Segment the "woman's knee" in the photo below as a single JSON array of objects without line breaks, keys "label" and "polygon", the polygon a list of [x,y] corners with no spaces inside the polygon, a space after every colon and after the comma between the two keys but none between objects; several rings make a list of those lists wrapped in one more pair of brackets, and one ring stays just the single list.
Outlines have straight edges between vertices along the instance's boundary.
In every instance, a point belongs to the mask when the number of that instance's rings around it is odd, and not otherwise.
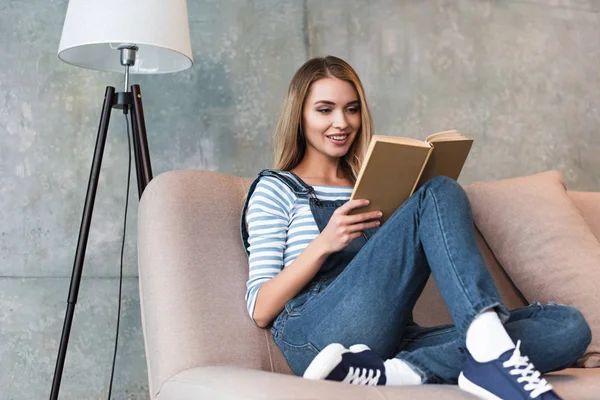
[{"label": "woman's knee", "polygon": [[443,202],[447,201],[454,205],[458,203],[463,203],[470,207],[469,199],[463,187],[455,180],[446,176],[437,176],[424,183],[422,187],[424,197],[428,196],[432,196],[436,202]]},{"label": "woman's knee", "polygon": [[572,343],[572,351],[579,357],[583,354],[591,342],[592,334],[590,327],[582,313],[577,309],[573,307],[565,305],[555,305],[555,307],[559,308],[563,317],[559,319],[564,322],[563,326],[566,331],[567,340]]},{"label": "woman's knee", "polygon": [[446,176],[441,175],[433,178],[424,183],[422,187],[423,187],[425,191],[432,191],[436,193],[436,194],[440,193],[445,195],[450,194],[455,194],[457,193],[463,196],[467,196],[463,188],[456,180]]},{"label": "woman's knee", "polygon": [[573,363],[582,356],[592,340],[592,333],[588,323],[582,313],[577,309],[573,307],[565,305],[552,303],[543,306],[548,313],[553,315],[554,326],[549,328],[555,330],[559,334],[561,345],[553,347],[556,349],[562,348],[565,353],[571,356]]},{"label": "woman's knee", "polygon": [[591,340],[591,331],[587,322],[580,311],[572,307],[555,303],[543,304],[536,302],[529,306],[511,311],[511,316],[505,326],[514,341],[522,340],[522,347],[525,353],[539,370],[544,373],[563,369],[571,366],[583,355]]},{"label": "woman's knee", "polygon": [[430,179],[423,184],[424,187],[442,187],[446,185],[452,185],[458,182],[448,177],[443,175],[439,175]]}]

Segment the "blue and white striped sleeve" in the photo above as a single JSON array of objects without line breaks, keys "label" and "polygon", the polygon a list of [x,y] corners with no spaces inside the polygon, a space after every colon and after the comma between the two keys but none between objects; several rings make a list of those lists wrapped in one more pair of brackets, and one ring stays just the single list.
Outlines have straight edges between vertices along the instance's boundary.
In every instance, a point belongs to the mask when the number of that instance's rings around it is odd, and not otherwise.
[{"label": "blue and white striped sleeve", "polygon": [[283,268],[284,253],[287,233],[291,210],[294,204],[293,195],[290,189],[276,178],[272,177],[262,177],[257,184],[255,190],[250,198],[246,218],[249,236],[249,279],[247,283],[246,299],[249,315],[254,320],[253,315],[258,292],[261,286],[280,272]]}]

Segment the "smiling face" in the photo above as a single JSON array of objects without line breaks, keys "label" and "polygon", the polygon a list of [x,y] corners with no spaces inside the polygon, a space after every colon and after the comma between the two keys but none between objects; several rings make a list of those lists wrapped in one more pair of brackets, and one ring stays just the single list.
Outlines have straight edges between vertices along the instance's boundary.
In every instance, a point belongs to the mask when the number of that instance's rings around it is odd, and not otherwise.
[{"label": "smiling face", "polygon": [[317,152],[329,158],[340,158],[346,154],[359,133],[361,126],[361,111],[359,97],[355,89],[351,83],[337,78],[329,77],[312,82],[304,103],[302,117],[304,134],[307,146],[306,152]]}]

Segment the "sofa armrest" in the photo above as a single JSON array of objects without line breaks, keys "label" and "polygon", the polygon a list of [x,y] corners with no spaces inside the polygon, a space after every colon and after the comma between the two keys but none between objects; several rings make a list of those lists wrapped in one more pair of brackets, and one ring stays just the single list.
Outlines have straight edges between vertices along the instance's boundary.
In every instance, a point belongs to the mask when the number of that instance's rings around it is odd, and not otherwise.
[{"label": "sofa armrest", "polygon": [[239,237],[239,219],[246,186],[243,179],[211,171],[171,171],[160,175],[153,179],[144,191],[138,210],[138,267],[142,325],[148,370],[150,395],[154,398],[163,382],[182,370],[205,365],[232,365],[249,368],[271,370],[273,365],[269,358],[268,341],[270,333],[255,326],[248,316],[244,300],[245,284],[248,274],[247,258]]}]

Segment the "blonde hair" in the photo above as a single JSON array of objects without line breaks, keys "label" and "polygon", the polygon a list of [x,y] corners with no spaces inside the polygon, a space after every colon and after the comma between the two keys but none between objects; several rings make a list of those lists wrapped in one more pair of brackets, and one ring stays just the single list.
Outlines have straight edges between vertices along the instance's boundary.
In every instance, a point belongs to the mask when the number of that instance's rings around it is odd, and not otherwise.
[{"label": "blonde hair", "polygon": [[348,63],[341,59],[333,56],[328,56],[311,59],[301,66],[292,79],[283,105],[274,136],[274,169],[289,171],[298,165],[304,157],[306,149],[306,140],[302,128],[302,116],[304,104],[308,91],[312,83],[323,78],[334,77],[352,84],[358,94],[361,113],[361,126],[356,138],[346,154],[342,157],[341,166],[346,178],[355,183],[359,172],[369,143],[373,133],[372,122],[362,84],[356,72]]}]

